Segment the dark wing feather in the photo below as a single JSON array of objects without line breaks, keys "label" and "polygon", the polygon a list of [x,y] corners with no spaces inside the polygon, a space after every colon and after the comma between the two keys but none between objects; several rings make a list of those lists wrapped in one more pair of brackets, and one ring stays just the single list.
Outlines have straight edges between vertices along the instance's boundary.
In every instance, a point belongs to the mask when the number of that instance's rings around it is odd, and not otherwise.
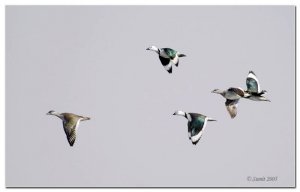
[{"label": "dark wing feather", "polygon": [[166,58],[159,56],[159,58],[162,64],[166,70],[170,73],[172,73],[172,63],[171,63],[169,58]]},{"label": "dark wing feather", "polygon": [[170,63],[170,59],[168,58],[166,58],[159,56],[159,58],[163,66],[165,66],[169,64]]},{"label": "dark wing feather", "polygon": [[[189,123],[189,129],[191,132],[191,139],[196,136],[200,134],[202,134],[202,132],[204,125],[205,121],[205,117],[199,114],[192,114],[190,113],[192,118],[192,122]],[[192,141],[192,142],[195,146],[201,138],[201,135],[198,140]]]},{"label": "dark wing feather", "polygon": [[63,124],[64,130],[68,141],[71,147],[72,146],[73,146],[76,139],[76,123],[72,122],[74,121],[65,122],[64,120]]}]

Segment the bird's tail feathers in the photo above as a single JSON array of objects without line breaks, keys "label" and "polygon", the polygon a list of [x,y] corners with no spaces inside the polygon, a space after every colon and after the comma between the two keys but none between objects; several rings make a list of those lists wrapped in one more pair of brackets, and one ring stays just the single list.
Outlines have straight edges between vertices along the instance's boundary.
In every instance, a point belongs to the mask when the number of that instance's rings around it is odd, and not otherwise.
[{"label": "bird's tail feathers", "polygon": [[246,91],[244,91],[244,95],[243,98],[249,98],[251,95],[252,94]]},{"label": "bird's tail feathers", "polygon": [[218,121],[212,118],[208,117],[207,120],[210,121]]}]

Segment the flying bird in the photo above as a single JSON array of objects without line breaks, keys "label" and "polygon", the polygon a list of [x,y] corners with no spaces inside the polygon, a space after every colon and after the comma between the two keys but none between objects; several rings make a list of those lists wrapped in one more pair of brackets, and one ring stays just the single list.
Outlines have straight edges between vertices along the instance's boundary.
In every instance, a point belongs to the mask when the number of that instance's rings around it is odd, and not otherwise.
[{"label": "flying bird", "polygon": [[247,90],[244,91],[249,94],[246,98],[255,101],[269,101],[269,102],[271,101],[262,95],[268,91],[264,90],[261,90],[260,85],[258,79],[253,71],[249,71],[249,73],[246,79]]},{"label": "flying bird", "polygon": [[225,105],[227,109],[232,119],[233,118],[237,115],[237,105],[239,101],[239,99],[244,97],[249,95],[243,91],[244,90],[240,88],[236,88],[232,87],[226,90],[222,90],[218,89],[213,90],[212,93],[220,94],[221,95],[226,99]]},{"label": "flying bird", "polygon": [[208,120],[209,121],[217,121],[213,119],[208,117],[201,114],[195,113],[188,113],[178,110],[172,115],[177,115],[185,117],[188,121],[188,136],[189,138],[192,142],[192,144],[196,145],[200,139],[202,135],[202,132],[206,126]]},{"label": "flying bird", "polygon": [[152,46],[146,49],[147,50],[148,50],[156,52],[159,56],[159,58],[162,64],[166,70],[170,73],[172,73],[172,64],[174,64],[177,68],[179,64],[179,57],[183,57],[187,56],[176,51],[170,48],[157,48],[156,46]]},{"label": "flying bird", "polygon": [[90,120],[90,118],[89,117],[85,117],[70,113],[59,113],[52,110],[48,112],[47,115],[52,115],[56,116],[62,120],[65,133],[68,141],[71,147],[73,146],[76,138],[76,131],[79,126],[80,121]]}]

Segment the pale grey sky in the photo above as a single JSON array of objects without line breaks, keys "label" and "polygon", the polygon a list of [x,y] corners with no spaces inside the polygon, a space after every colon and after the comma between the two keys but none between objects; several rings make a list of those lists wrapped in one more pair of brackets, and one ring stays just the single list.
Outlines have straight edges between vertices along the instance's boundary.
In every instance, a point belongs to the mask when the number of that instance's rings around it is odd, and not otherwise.
[{"label": "pale grey sky", "polygon": [[[290,187],[295,185],[295,6],[6,6],[6,186],[11,187],[266,187]],[[259,79],[262,88],[268,91],[267,96],[272,102],[256,102],[242,99],[239,104],[237,117],[232,120],[229,116],[224,105],[225,99],[210,92],[216,88],[225,89],[231,86],[246,87],[245,81],[249,70],[253,70]],[[178,109],[188,112],[196,112],[215,118],[218,122],[209,122],[199,143],[195,146],[188,140],[186,119],[171,115]],[[90,121],[81,122],[77,139],[73,148],[69,147],[60,119],[45,115],[51,109],[61,112],[70,112],[91,117]],[[173,69],[173,74],[168,74],[160,63],[157,54],[144,50],[151,45],[173,48],[188,56],[180,59],[179,67]],[[248,182],[247,177],[277,177],[277,182]]]}]

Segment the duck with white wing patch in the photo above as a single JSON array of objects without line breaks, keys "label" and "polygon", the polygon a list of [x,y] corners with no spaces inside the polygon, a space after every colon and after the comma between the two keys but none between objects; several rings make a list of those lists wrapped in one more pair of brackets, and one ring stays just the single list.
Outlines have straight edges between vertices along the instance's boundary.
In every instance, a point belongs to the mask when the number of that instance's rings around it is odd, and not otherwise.
[{"label": "duck with white wing patch", "polygon": [[202,133],[206,126],[208,120],[209,121],[217,121],[213,119],[208,117],[201,114],[195,113],[188,113],[178,110],[172,115],[177,115],[185,117],[188,121],[188,134],[189,138],[192,142],[192,144],[196,145],[199,141],[202,135]]},{"label": "duck with white wing patch", "polygon": [[172,73],[172,64],[174,64],[177,68],[179,64],[179,57],[184,57],[187,55],[182,54],[175,50],[170,48],[157,48],[156,46],[152,46],[146,49],[147,50],[148,50],[156,52],[159,56],[159,58],[162,64],[166,70],[170,73]]},{"label": "duck with white wing patch", "polygon": [[259,81],[258,80],[258,79],[253,71],[249,71],[249,73],[246,79],[247,90],[245,92],[249,94],[246,98],[255,101],[269,101],[269,102],[271,101],[264,96],[262,95],[264,94],[268,91],[264,90],[261,90]]}]

